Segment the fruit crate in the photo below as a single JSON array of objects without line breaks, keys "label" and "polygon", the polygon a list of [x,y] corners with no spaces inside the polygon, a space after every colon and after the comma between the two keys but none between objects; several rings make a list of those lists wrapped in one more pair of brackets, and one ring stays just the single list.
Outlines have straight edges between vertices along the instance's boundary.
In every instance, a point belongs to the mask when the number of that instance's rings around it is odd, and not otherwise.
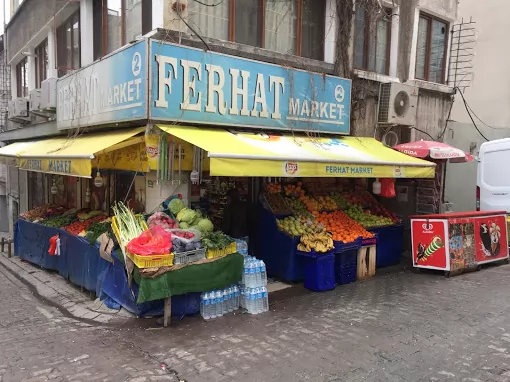
[{"label": "fruit crate", "polygon": [[345,243],[341,241],[334,241],[335,251],[337,253],[353,249],[357,250],[360,246],[360,239],[356,239],[355,241],[347,243]]},{"label": "fruit crate", "polygon": [[155,255],[145,256],[138,255],[129,253],[130,252],[126,251],[126,256],[131,259],[138,268],[148,268],[155,267],[172,266],[174,259],[174,254]]},{"label": "fruit crate", "polygon": [[337,253],[335,256],[335,263],[334,267],[335,271],[335,279],[336,283],[341,285],[351,283],[356,281],[357,277],[357,259],[358,249],[357,248],[353,249],[347,250],[346,251]]},{"label": "fruit crate", "polygon": [[206,250],[205,248],[201,248],[199,249],[193,250],[180,253],[174,253],[174,265],[181,264],[185,264],[202,260],[206,258]]},{"label": "fruit crate", "polygon": [[207,249],[206,256],[206,258],[210,259],[215,258],[222,256],[231,254],[236,253],[236,243],[235,241],[222,249]]},{"label": "fruit crate", "polygon": [[361,247],[375,245],[377,244],[377,234],[374,234],[376,235],[372,238],[359,238],[360,244]]},{"label": "fruit crate", "polygon": [[335,257],[334,253],[328,253],[320,255],[302,252],[298,253],[305,258],[305,278],[304,285],[307,289],[318,292],[326,291],[334,289],[336,287],[335,274]]},{"label": "fruit crate", "polygon": [[404,224],[398,224],[390,226],[369,229],[370,232],[375,233],[377,238],[376,249],[376,268],[379,268],[391,266],[399,264],[403,250]]}]

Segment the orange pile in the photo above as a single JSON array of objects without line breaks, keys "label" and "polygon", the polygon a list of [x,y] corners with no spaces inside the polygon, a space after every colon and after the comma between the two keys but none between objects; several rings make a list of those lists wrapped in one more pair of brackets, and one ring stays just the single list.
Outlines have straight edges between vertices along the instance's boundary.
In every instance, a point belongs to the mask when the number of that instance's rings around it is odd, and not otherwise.
[{"label": "orange pile", "polygon": [[323,224],[326,228],[326,230],[332,233],[332,237],[334,241],[341,241],[345,243],[353,242],[360,237],[365,238],[371,238],[375,236],[374,234],[367,231],[357,222],[348,217],[343,211],[336,211],[328,213],[324,212],[320,213],[314,210],[314,214],[319,222]]},{"label": "orange pile", "polygon": [[266,189],[268,193],[281,193],[282,187],[280,184],[276,183],[269,183],[266,185]]}]

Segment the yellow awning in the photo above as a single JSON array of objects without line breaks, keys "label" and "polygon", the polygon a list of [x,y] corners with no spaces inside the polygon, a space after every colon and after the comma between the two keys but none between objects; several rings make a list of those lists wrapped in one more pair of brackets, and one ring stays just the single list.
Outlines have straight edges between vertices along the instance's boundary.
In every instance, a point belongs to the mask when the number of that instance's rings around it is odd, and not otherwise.
[{"label": "yellow awning", "polygon": [[[91,177],[92,168],[97,167],[101,169],[112,168],[125,170],[142,171],[147,170],[147,163],[143,141],[131,138],[146,129],[142,127],[134,129],[79,135],[75,137],[59,137],[40,141],[26,147],[15,154],[19,160],[19,168],[24,170],[82,177]],[[126,142],[130,144],[127,148],[122,142]]]},{"label": "yellow awning", "polygon": [[31,142],[16,142],[0,148],[0,157],[11,157],[15,158],[18,154],[25,150],[32,145],[36,144],[38,142],[34,141],[29,141]]},{"label": "yellow awning", "polygon": [[210,171],[212,176],[254,176],[283,177],[287,176],[312,177],[420,178],[433,178],[435,174],[435,164],[403,154],[385,146],[373,138],[355,137],[322,137],[300,136],[288,134],[271,136],[260,134],[240,134],[218,129],[210,129],[165,125],[157,125],[163,130],[176,137],[189,142],[207,151],[210,159]]}]

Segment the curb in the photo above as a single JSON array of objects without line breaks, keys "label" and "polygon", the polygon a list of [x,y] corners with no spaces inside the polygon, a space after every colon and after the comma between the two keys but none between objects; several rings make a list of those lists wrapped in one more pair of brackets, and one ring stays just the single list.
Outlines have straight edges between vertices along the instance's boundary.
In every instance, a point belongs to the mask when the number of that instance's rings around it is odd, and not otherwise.
[{"label": "curb", "polygon": [[16,257],[9,258],[4,254],[0,252],[0,265],[25,284],[50,305],[52,305],[61,310],[64,315],[86,322],[98,324],[115,324],[124,323],[134,316],[124,310],[113,310],[108,308],[98,300],[93,301],[90,297],[91,294],[85,293],[70,285],[69,282],[59,275],[25,262]]}]

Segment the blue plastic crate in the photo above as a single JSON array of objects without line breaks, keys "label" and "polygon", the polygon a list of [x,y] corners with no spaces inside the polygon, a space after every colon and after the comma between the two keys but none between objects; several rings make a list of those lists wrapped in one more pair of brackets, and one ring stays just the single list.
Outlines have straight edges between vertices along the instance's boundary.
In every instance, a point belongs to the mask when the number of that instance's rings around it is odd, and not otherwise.
[{"label": "blue plastic crate", "polygon": [[360,245],[360,240],[359,238],[352,242],[348,243],[344,243],[341,241],[334,241],[334,244],[336,252],[338,253],[354,249],[359,249]]},{"label": "blue plastic crate", "polygon": [[335,256],[335,277],[336,283],[341,285],[350,283],[356,281],[357,263],[357,256],[358,248],[353,249],[338,253]]},{"label": "blue plastic crate", "polygon": [[403,236],[404,228],[403,224],[398,224],[398,225],[369,229],[369,231],[377,234],[376,259],[376,268],[386,267],[396,265],[400,263],[401,255],[403,251]]},{"label": "blue plastic crate", "polygon": [[334,289],[336,285],[334,268],[335,260],[335,255],[331,253],[320,255],[308,255],[301,253],[305,261],[305,278],[304,285],[307,289],[318,292],[326,291]]}]

